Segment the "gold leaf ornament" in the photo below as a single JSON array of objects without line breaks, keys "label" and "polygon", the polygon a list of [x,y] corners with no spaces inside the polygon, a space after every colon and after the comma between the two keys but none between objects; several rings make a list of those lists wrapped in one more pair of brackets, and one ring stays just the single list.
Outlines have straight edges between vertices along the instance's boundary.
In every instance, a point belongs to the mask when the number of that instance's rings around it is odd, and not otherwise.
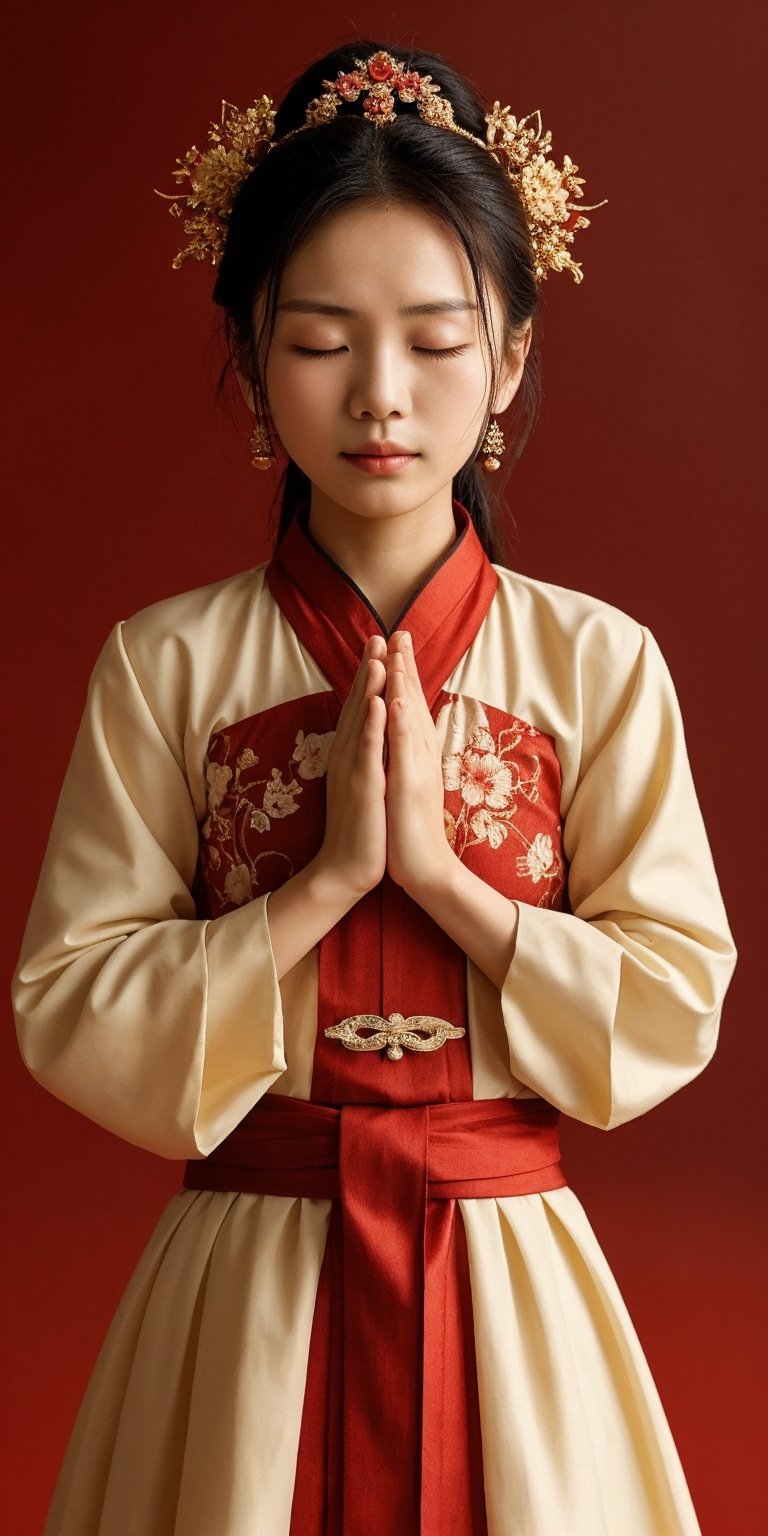
[{"label": "gold leaf ornament", "polygon": [[497,99],[485,117],[485,140],[455,122],[452,105],[429,75],[423,76],[381,49],[366,60],[356,59],[354,71],[339,71],[334,81],[323,80],[324,92],[307,103],[304,124],[275,139],[275,111],[270,96],[262,95],[243,111],[223,100],[220,123],[211,123],[208,134],[209,148],[201,152],[193,144],[172,174],[179,183],[190,182],[186,194],[156,193],[170,202],[170,214],[183,220],[188,243],[173,259],[172,268],[179,269],[188,258],[220,264],[232,206],[241,185],[262,156],[298,134],[333,121],[341,104],[361,104],[362,115],[379,130],[394,120],[399,104],[415,105],[421,120],[433,126],[458,134],[492,154],[518,192],[529,229],[536,283],[541,283],[550,271],[569,271],[578,284],[583,278],[582,268],[569,251],[576,231],[590,226],[584,213],[605,206],[607,199],[591,206],[581,203],[584,181],[567,153],[560,168],[551,156],[551,132],[543,130],[539,109],[519,119]]},{"label": "gold leaf ornament", "polygon": [[[486,118],[488,149],[504,168],[516,187],[522,201],[530,233],[536,281],[541,282],[549,270],[559,271],[570,270],[577,284],[584,278],[581,265],[573,260],[568,249],[576,230],[588,227],[590,222],[584,215],[585,208],[591,211],[605,205],[607,198],[594,205],[577,204],[568,199],[583,197],[584,179],[576,174],[579,168],[566,153],[560,169],[551,157],[551,131],[543,131],[540,110],[518,120],[508,106],[502,108],[498,100]],[[536,126],[528,126],[533,118]]]},{"label": "gold leaf ornament", "polygon": [[172,266],[178,270],[189,257],[199,261],[209,259],[214,266],[221,261],[231,209],[240,187],[269,146],[274,134],[275,115],[271,99],[264,95],[243,111],[227,101],[222,101],[220,123],[211,122],[208,132],[209,148],[202,152],[194,144],[186,153],[172,173],[177,182],[189,181],[190,189],[187,193],[166,194],[155,189],[156,194],[170,201],[170,213],[176,217],[185,217],[184,230],[190,241],[173,259]]}]

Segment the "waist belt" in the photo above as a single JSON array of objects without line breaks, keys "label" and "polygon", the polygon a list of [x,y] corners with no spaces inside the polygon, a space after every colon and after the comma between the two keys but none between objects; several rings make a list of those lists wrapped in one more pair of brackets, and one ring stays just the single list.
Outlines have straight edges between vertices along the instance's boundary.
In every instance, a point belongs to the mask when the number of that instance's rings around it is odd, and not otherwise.
[{"label": "waist belt", "polygon": [[[187,1161],[183,1181],[185,1188],[327,1198],[339,1201],[342,1238],[341,1296],[334,1297],[343,1340],[343,1529],[346,1536],[367,1532],[431,1536],[440,1529],[442,1495],[435,1487],[435,1447],[442,1437],[443,1323],[446,1304],[446,1251],[455,1214],[450,1201],[536,1193],[566,1186],[559,1155],[559,1111],[541,1098],[452,1101],[419,1105],[351,1104],[334,1107],[267,1092],[232,1133],[207,1158]],[[428,1211],[427,1200],[447,1202]]]}]

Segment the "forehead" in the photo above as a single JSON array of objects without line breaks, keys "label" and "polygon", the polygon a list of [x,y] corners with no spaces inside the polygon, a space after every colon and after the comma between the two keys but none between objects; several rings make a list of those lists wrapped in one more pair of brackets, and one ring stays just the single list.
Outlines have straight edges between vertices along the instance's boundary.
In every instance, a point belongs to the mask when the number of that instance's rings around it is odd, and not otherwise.
[{"label": "forehead", "polygon": [[321,299],[359,312],[363,308],[387,306],[402,310],[440,300],[453,300],[457,316],[476,303],[475,287],[466,253],[455,235],[438,218],[410,203],[378,203],[372,200],[337,211],[320,222],[286,263],[278,296],[278,304],[298,299]]}]

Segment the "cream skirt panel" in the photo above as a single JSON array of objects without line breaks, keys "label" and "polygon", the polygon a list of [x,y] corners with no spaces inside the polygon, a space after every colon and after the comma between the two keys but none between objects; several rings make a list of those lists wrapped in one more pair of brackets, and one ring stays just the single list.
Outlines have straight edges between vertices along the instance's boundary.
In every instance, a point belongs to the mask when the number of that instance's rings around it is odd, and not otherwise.
[{"label": "cream skirt panel", "polygon": [[702,1536],[679,1459],[651,1373],[621,1294],[580,1201],[568,1186],[541,1194],[459,1202],[466,1229],[472,1290],[489,1536]]},{"label": "cream skirt panel", "polygon": [[60,1473],[43,1536],[288,1536],[314,1305],[331,1210],[331,1200],[182,1190],[166,1206],[120,1301],[82,1401]]},{"label": "cream skirt panel", "polygon": [[[288,1536],[314,1303],[331,1212],[331,1200],[181,1190],[163,1212],[120,1301],[83,1398],[65,1456],[43,1536]],[[568,1187],[541,1194],[459,1201],[467,1236],[473,1301],[489,1536],[701,1536],[662,1405],[623,1300],[581,1204]]]}]

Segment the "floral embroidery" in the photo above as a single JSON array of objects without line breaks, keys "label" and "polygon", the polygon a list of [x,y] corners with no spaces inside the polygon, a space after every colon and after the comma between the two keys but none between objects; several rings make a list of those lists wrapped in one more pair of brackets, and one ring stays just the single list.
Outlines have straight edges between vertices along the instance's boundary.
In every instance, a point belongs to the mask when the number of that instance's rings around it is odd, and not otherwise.
[{"label": "floral embroidery", "polygon": [[227,791],[228,784],[232,776],[232,768],[212,762],[206,767],[207,795],[208,810],[213,811],[219,806]]},{"label": "floral embroidery", "polygon": [[555,856],[553,851],[552,838],[548,834],[538,833],[524,856],[519,856],[517,860],[518,873],[523,875],[528,874],[535,885],[543,877],[549,878],[548,873],[554,861]]},{"label": "floral embroidery", "polygon": [[301,793],[301,787],[294,778],[287,784],[283,783],[282,775],[279,769],[273,768],[271,772],[271,780],[265,788],[263,800],[263,812],[269,817],[278,819],[293,813],[298,809],[294,796]]},{"label": "floral embroidery", "polygon": [[247,866],[241,863],[236,863],[228,870],[224,884],[224,891],[229,900],[239,906],[252,898],[252,884],[251,875]]},{"label": "floral embroidery", "polygon": [[328,756],[335,732],[329,732],[321,734],[311,732],[306,735],[301,728],[297,733],[295,746],[291,761],[298,763],[298,774],[304,778],[315,778],[321,776],[326,772]]},{"label": "floral embroidery", "polygon": [[[335,701],[325,693],[290,700],[213,733],[203,768],[204,803],[200,813],[200,854],[195,893],[199,916],[216,916],[277,888],[316,855],[324,837],[326,798],[325,776],[334,737]],[[561,776],[554,738],[506,711],[467,695],[442,691],[434,720],[443,756],[444,822],[446,841],[471,870],[509,898],[547,907],[561,907],[567,901],[560,806]]]},{"label": "floral embroidery", "polygon": [[443,774],[445,787],[449,789],[460,789],[463,798],[468,805],[487,805],[493,808],[501,808],[507,805],[512,789],[512,773],[492,751],[493,741],[488,732],[476,731],[473,737],[477,746],[484,750],[466,751],[462,754],[453,754],[444,760]]},{"label": "floral embroidery", "polygon": [[[447,841],[460,859],[467,850],[484,844],[491,850],[499,850],[511,834],[524,850],[515,860],[516,874],[535,885],[546,884],[538,904],[552,904],[561,894],[564,873],[562,859],[549,832],[532,830],[530,808],[539,805],[542,760],[537,749],[542,734],[525,722],[516,720],[493,733],[483,707],[475,700],[466,711],[469,719],[463,746],[459,727],[458,698],[452,695],[444,708],[448,742],[453,749],[443,754],[443,780],[446,791],[459,799],[443,810]],[[542,811],[548,820],[552,809],[544,803]],[[520,820],[523,807],[528,813]]]},{"label": "floral embroidery", "polygon": [[[295,744],[286,770],[273,766],[268,773],[259,773],[260,759],[251,747],[243,747],[231,762],[232,740],[225,731],[215,738],[211,751],[217,752],[218,760],[209,757],[205,770],[207,814],[201,826],[201,869],[220,906],[239,906],[252,899],[258,889],[275,887],[277,867],[287,879],[294,873],[294,862],[286,851],[270,846],[258,847],[274,825],[299,811],[303,786],[300,780],[319,779],[326,773],[329,752],[335,732],[320,733],[295,731]],[[259,879],[259,864],[268,859],[269,878],[265,888]],[[298,777],[291,774],[295,765]]]},{"label": "floral embroidery", "polygon": [[[498,848],[508,835],[508,828],[504,821],[489,814],[488,810],[482,809],[470,818],[470,827],[475,834],[478,842],[488,840],[492,848]],[[499,802],[503,805],[506,802]]]},{"label": "floral embroidery", "polygon": [[514,726],[500,730],[497,741],[484,727],[475,728],[463,751],[451,753],[443,758],[443,779],[446,790],[459,790],[463,803],[459,817],[455,820],[449,840],[460,857],[466,846],[488,839],[495,848],[505,839],[518,808],[516,797],[521,796],[531,804],[538,800],[539,759],[534,755],[532,759],[533,769],[527,777],[523,776],[520,764],[513,755],[527,728]]}]

